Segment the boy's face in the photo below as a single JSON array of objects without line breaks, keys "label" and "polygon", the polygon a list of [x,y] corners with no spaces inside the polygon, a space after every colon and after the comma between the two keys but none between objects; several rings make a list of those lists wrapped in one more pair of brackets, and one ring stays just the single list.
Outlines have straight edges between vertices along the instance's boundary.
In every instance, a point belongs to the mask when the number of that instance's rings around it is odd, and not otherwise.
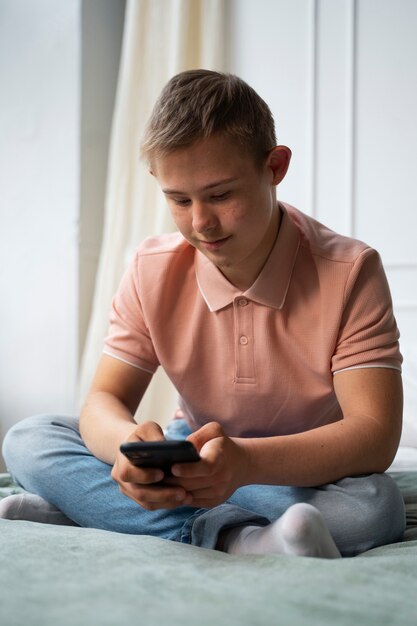
[{"label": "boy's face", "polygon": [[275,195],[275,187],[285,175],[291,154],[288,148],[283,147],[275,148],[269,155],[262,167],[257,167],[251,157],[227,138],[217,135],[201,140],[185,148],[179,149],[165,156],[155,159],[152,169],[165,195],[175,223],[186,240],[214,263],[229,280],[240,289],[245,290],[253,283],[263,266],[274,244],[278,229],[280,216]]}]

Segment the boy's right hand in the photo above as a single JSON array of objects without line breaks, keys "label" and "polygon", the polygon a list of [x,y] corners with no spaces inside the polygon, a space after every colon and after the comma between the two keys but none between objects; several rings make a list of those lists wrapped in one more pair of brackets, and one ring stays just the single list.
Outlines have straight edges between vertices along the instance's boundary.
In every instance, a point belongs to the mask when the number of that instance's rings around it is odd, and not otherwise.
[{"label": "boy's right hand", "polygon": [[[171,509],[191,503],[191,498],[182,487],[157,484],[165,477],[163,471],[158,469],[146,469],[137,467],[130,462],[125,455],[118,451],[111,475],[114,480],[119,484],[120,491],[147,510]],[[137,426],[126,441],[161,441],[165,439],[162,429],[157,423],[149,421]]]}]

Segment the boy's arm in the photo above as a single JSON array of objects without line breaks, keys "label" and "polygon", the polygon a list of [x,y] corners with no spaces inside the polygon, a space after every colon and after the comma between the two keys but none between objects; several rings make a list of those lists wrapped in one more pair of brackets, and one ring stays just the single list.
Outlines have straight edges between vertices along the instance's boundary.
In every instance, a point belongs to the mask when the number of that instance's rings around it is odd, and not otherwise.
[{"label": "boy's arm", "polygon": [[134,433],[138,426],[134,419],[135,412],[142,398],[151,379],[152,375],[147,372],[103,353],[98,366],[92,384],[80,414],[80,430],[82,438],[92,453],[101,460],[111,465],[115,462],[120,443],[124,442]]},{"label": "boy's arm", "polygon": [[151,379],[152,375],[143,370],[106,355],[102,355],[91,387],[81,412],[80,421],[80,431],[85,444],[96,457],[113,467],[111,473],[112,477],[118,484],[121,492],[133,500],[149,509],[166,508],[175,508],[180,503],[187,503],[187,492],[181,487],[171,487],[151,486],[163,478],[163,471],[156,469],[142,469],[131,464],[119,450],[120,443],[127,441],[159,441],[165,438],[160,426],[154,422],[138,424],[134,421],[134,415]]},{"label": "boy's arm", "polygon": [[174,468],[174,474],[180,478],[176,479],[192,496],[192,505],[202,507],[214,506],[225,500],[237,487],[247,484],[269,484],[299,486],[315,486],[334,482],[344,477],[386,471],[393,459],[400,439],[402,418],[402,386],[400,372],[386,368],[365,368],[345,371],[335,375],[334,380],[335,391],[344,416],[343,420],[299,434],[254,439],[228,438],[215,423],[207,425],[189,437],[200,451],[203,461],[193,467],[182,465]]},{"label": "boy's arm", "polygon": [[344,416],[343,420],[299,434],[253,439],[229,438],[215,422],[206,425],[188,437],[200,451],[202,462],[173,466],[174,478],[169,480],[171,486],[152,485],[163,477],[159,470],[142,470],[133,466],[118,450],[121,442],[129,440],[162,440],[163,434],[159,426],[151,422],[137,426],[133,416],[151,378],[150,374],[107,356],[103,355],[81,415],[80,428],[84,441],[93,454],[105,462],[113,465],[112,476],[118,482],[122,492],[148,509],[172,508],[186,504],[198,507],[212,507],[224,502],[238,487],[248,484],[268,484],[301,486],[316,486],[333,482],[343,477],[386,471],[395,454],[401,433],[402,403],[402,386],[400,372],[385,368],[370,368],[351,370],[339,373],[334,378],[335,391]]},{"label": "boy's arm", "polygon": [[242,441],[248,452],[254,476],[262,482],[272,483],[277,477],[279,484],[301,486],[314,486],[330,483],[347,476],[383,472],[389,467],[395,455],[400,439],[402,423],[402,385],[400,371],[388,368],[363,368],[344,371],[334,376],[334,387],[344,418],[340,421],[299,434],[267,439]]}]

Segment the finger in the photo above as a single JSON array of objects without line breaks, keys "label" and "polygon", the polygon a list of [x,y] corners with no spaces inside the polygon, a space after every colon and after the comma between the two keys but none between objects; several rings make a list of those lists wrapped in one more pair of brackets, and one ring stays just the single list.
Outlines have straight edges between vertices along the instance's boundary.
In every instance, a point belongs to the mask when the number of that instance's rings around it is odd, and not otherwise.
[{"label": "finger", "polygon": [[202,489],[190,490],[190,494],[192,499],[192,506],[198,508],[211,508],[218,505],[223,503],[227,498],[223,489],[213,488],[213,484]]},{"label": "finger", "polygon": [[176,477],[193,478],[200,478],[211,475],[213,470],[212,465],[209,461],[205,460],[201,460],[201,461],[189,463],[179,463],[175,464],[171,467],[171,471],[172,475]]},{"label": "finger", "polygon": [[115,477],[116,479],[126,483],[131,483],[147,485],[160,482],[164,477],[164,472],[158,468],[143,469],[134,465],[129,461],[127,460],[121,464],[115,472]]},{"label": "finger", "polygon": [[[223,453],[225,437],[221,436],[207,441],[200,450],[201,461],[189,463],[177,463],[172,466],[171,471],[174,476],[181,477],[199,477],[210,476],[214,473]],[[214,423],[213,433],[215,429],[218,432],[217,428],[218,424]]]},{"label": "finger", "polygon": [[203,477],[199,476],[194,478],[179,478],[175,477],[165,478],[164,483],[171,486],[176,487],[180,487],[184,489],[187,493],[192,493],[199,489],[207,488],[213,485],[213,480],[212,476],[207,476]]},{"label": "finger", "polygon": [[130,497],[143,507],[154,510],[160,508],[173,508],[184,504],[187,500],[188,493],[183,488],[175,488],[162,486],[149,488],[131,484],[121,485],[121,491]]},{"label": "finger", "polygon": [[134,432],[131,435],[127,441],[163,441],[165,438],[163,431],[160,425],[155,422],[151,421],[147,421],[138,425]]},{"label": "finger", "polygon": [[225,432],[219,423],[215,422],[210,422],[199,429],[187,437],[187,440],[193,443],[197,450],[200,451],[204,444],[210,440],[219,437],[225,436]]}]

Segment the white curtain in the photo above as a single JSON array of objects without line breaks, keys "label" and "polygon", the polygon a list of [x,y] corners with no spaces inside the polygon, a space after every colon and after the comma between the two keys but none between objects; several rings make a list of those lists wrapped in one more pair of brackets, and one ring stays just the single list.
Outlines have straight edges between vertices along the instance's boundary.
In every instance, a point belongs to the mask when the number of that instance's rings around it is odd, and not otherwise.
[{"label": "white curtain", "polygon": [[[224,65],[224,0],[127,0],[124,33],[109,157],[105,212],[105,223],[92,312],[82,360],[79,385],[79,399],[82,403],[91,381],[103,347],[103,339],[107,331],[110,306],[122,274],[138,243],[147,236],[175,230],[161,194],[155,181],[138,157],[141,136],[154,103],[165,83],[178,72],[199,67],[221,70]],[[136,419],[151,419],[163,424],[169,419],[176,404],[176,392],[160,367],[142,401]]]}]

